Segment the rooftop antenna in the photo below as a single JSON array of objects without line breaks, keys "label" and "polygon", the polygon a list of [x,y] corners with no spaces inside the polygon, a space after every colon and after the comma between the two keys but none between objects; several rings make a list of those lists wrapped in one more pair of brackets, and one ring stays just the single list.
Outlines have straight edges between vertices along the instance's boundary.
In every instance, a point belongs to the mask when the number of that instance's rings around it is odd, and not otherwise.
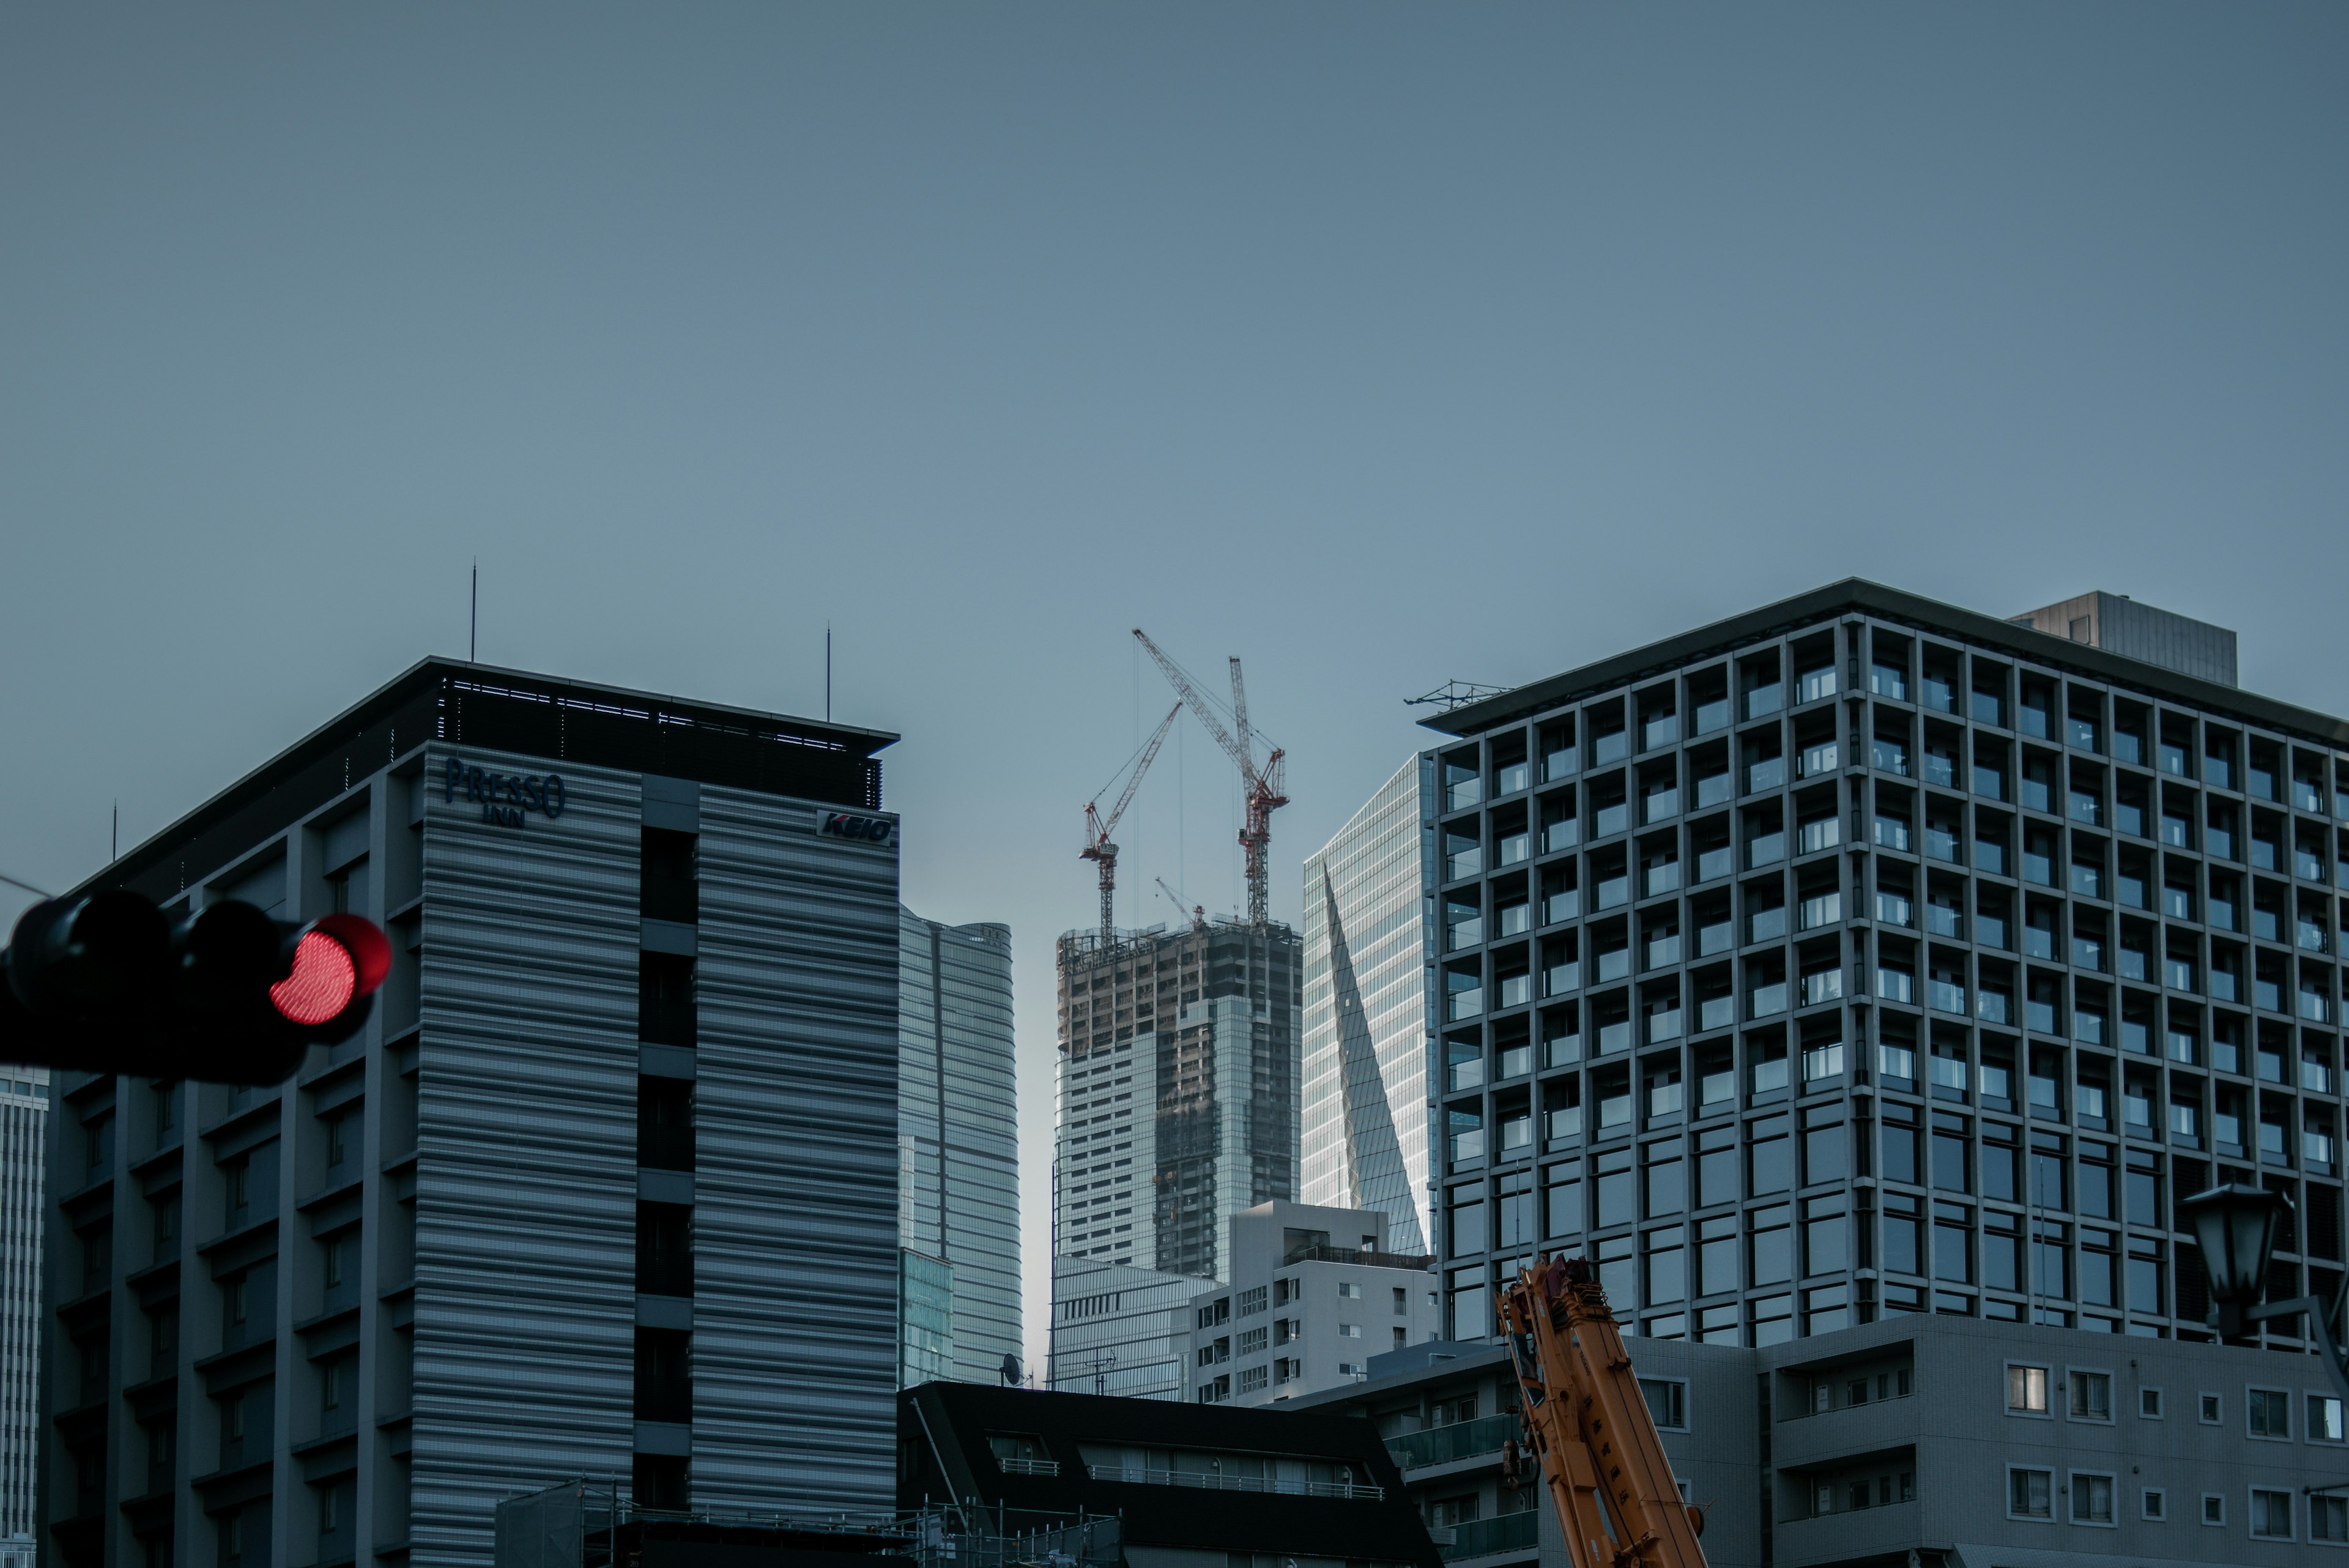
[{"label": "rooftop antenna", "polygon": [[469,662],[478,662],[478,556],[473,559],[471,573],[471,592],[469,639]]},{"label": "rooftop antenna", "polygon": [[109,862],[119,859],[119,796],[113,804]]},{"label": "rooftop antenna", "polygon": [[833,637],[831,624],[827,622],[825,649],[826,656],[825,677],[825,721],[830,723],[832,718]]}]

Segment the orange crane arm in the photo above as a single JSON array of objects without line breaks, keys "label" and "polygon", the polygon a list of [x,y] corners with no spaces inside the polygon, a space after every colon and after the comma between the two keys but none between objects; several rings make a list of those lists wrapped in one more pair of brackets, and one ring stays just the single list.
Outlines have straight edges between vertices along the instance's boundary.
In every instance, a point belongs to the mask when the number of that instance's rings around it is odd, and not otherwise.
[{"label": "orange crane arm", "polygon": [[1537,1453],[1575,1568],[1704,1568],[1701,1510],[1684,1503],[1594,1267],[1587,1260],[1558,1257],[1520,1272],[1501,1302],[1530,1444]]}]

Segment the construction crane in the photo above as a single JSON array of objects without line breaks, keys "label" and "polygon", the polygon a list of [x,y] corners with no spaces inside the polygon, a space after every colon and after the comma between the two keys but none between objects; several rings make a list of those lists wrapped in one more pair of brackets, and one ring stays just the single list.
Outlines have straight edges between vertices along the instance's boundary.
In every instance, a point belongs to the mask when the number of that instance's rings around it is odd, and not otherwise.
[{"label": "construction crane", "polygon": [[[1203,906],[1195,905],[1191,908],[1190,916],[1192,930],[1205,930],[1206,923]],[[1175,905],[1179,910],[1183,906],[1183,900],[1180,895],[1161,877],[1155,877],[1156,885]]]},{"label": "construction crane", "polygon": [[1234,655],[1229,661],[1236,739],[1186,676],[1139,628],[1133,634],[1149,653],[1182,699],[1239,768],[1245,790],[1245,822],[1237,838],[1244,849],[1249,925],[1261,929],[1268,919],[1267,884],[1270,815],[1286,803],[1282,749],[1272,748],[1260,769],[1253,759],[1254,736],[1249,726],[1240,659]]},{"label": "construction crane", "polygon": [[1501,1300],[1509,1348],[1519,1385],[1526,1445],[1537,1456],[1574,1568],[1704,1568],[1702,1510],[1683,1501],[1593,1263],[1559,1256],[1519,1271]]},{"label": "construction crane", "polygon": [[1095,862],[1098,866],[1102,937],[1106,943],[1113,934],[1113,895],[1118,848],[1110,836],[1133,799],[1142,779],[1184,706],[1178,701],[1138,753],[1120,794],[1105,818],[1098,812],[1100,794],[1085,805],[1085,843],[1080,857]]}]

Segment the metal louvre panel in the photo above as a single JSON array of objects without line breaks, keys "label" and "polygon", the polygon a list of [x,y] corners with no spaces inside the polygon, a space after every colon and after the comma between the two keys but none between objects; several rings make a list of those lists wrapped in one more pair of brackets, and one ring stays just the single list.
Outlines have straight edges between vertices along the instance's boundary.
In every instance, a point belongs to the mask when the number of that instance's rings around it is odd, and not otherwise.
[{"label": "metal louvre panel", "polygon": [[706,785],[701,795],[695,1275],[693,1502],[700,1508],[832,1511],[891,1507],[895,1492],[898,965],[897,848],[817,836],[814,805]]},{"label": "metal louvre panel", "polygon": [[520,828],[490,825],[463,794],[443,800],[446,758],[525,774],[547,773],[545,760],[434,748],[424,780],[426,920],[421,985],[411,1539],[416,1563],[481,1563],[491,1553],[494,1502],[565,1475],[627,1473],[632,1449],[639,799],[635,775],[564,765],[567,801],[559,819],[528,812]]}]

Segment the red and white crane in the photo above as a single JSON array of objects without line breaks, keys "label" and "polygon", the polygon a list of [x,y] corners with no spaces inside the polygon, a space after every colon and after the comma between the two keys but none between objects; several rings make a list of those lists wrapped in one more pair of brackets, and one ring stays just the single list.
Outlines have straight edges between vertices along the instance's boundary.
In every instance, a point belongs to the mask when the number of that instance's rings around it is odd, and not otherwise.
[{"label": "red and white crane", "polygon": [[1245,823],[1237,837],[1245,855],[1249,924],[1261,929],[1268,921],[1268,865],[1271,812],[1286,803],[1282,749],[1274,746],[1259,768],[1253,757],[1254,736],[1249,726],[1240,659],[1236,655],[1229,659],[1236,739],[1185,675],[1139,628],[1133,634],[1149,653],[1182,699],[1239,768],[1244,786]]},{"label": "red and white crane", "polygon": [[1096,862],[1099,873],[1101,932],[1105,943],[1113,933],[1113,895],[1118,848],[1110,836],[1135,794],[1139,784],[1182,709],[1180,701],[1174,706],[1136,756],[1120,794],[1105,817],[1099,813],[1099,794],[1085,806],[1085,844],[1080,857]]}]

